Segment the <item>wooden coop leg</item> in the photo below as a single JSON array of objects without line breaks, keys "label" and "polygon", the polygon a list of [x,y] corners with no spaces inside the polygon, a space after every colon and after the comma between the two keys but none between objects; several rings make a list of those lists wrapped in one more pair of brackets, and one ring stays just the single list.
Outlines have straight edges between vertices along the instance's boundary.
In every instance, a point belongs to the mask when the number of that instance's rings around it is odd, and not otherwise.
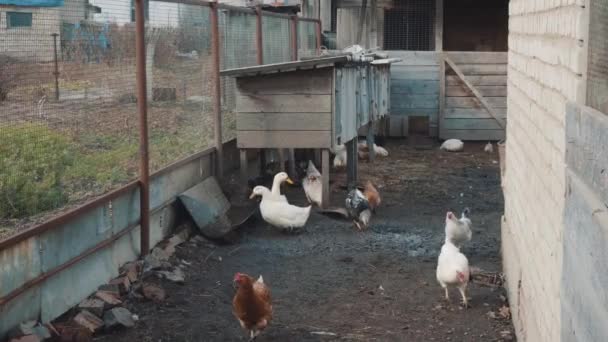
[{"label": "wooden coop leg", "polygon": [[350,141],[346,143],[347,157],[347,181],[348,189],[351,190],[355,188],[356,186],[358,176],[357,172],[358,154],[358,137],[355,137]]},{"label": "wooden coop leg", "polygon": [[329,150],[325,149],[321,150],[322,168],[322,208],[328,208],[330,203],[330,188],[329,184],[330,170],[330,157]]},{"label": "wooden coop leg", "polygon": [[292,148],[290,148],[289,150],[288,148],[289,166],[289,173],[290,177],[296,177],[296,167],[295,154],[295,150]]},{"label": "wooden coop leg", "polygon": [[267,158],[266,157],[266,150],[264,149],[260,149],[259,154],[259,168],[260,174],[261,176],[265,175],[266,171]]},{"label": "wooden coop leg", "polygon": [[317,166],[321,165],[321,150],[318,149],[314,149],[313,154],[313,161],[316,167]]},{"label": "wooden coop leg", "polygon": [[244,185],[248,184],[248,165],[247,150],[245,149],[240,149],[240,170],[241,180]]},{"label": "wooden coop leg", "polygon": [[375,157],[375,152],[374,147],[373,149],[375,143],[374,126],[375,126],[373,122],[370,122],[368,125],[367,135],[366,139],[367,137],[368,155],[369,161],[370,163],[374,161]]},{"label": "wooden coop leg", "polygon": [[279,166],[279,172],[284,172],[285,170],[285,150],[281,148],[280,148],[276,151],[278,152]]}]

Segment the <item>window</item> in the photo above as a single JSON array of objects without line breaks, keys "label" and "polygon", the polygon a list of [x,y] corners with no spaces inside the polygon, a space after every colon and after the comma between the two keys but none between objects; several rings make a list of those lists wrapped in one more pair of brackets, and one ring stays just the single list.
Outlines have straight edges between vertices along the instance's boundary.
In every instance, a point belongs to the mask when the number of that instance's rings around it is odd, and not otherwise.
[{"label": "window", "polygon": [[385,10],[384,25],[384,48],[387,50],[403,50],[426,51],[434,50],[435,41],[434,32],[435,4],[435,0],[413,0],[401,3],[395,8]]},{"label": "window", "polygon": [[[149,20],[149,0],[144,0],[144,16],[146,21]],[[135,0],[131,0],[131,22],[135,22]]]},{"label": "window", "polygon": [[7,28],[15,28],[32,27],[32,13],[20,12],[6,12],[7,20]]}]

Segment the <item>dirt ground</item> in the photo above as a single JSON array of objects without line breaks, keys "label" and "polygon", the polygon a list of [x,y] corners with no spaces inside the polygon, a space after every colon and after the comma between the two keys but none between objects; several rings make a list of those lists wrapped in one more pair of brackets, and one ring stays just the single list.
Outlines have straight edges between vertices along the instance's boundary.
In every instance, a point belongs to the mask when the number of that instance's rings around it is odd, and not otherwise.
[{"label": "dirt ground", "polygon": [[[459,293],[453,289],[449,304],[443,298],[443,292],[435,280],[436,259],[444,237],[444,215],[447,210],[461,211],[465,206],[470,207],[474,226],[472,242],[463,249],[472,265],[490,271],[500,271],[500,221],[503,205],[499,176],[498,154],[483,153],[483,144],[467,143],[463,153],[441,152],[437,149],[418,150],[401,141],[388,141],[390,156],[371,164],[360,162],[360,179],[374,179],[383,195],[383,205],[377,212],[368,231],[356,232],[351,224],[313,213],[303,234],[290,235],[277,231],[261,220],[254,218],[240,229],[237,243],[218,245],[208,242],[188,243],[177,250],[175,263],[185,259],[186,284],[178,285],[159,280],[169,297],[161,304],[131,300],[127,306],[141,318],[134,329],[114,332],[96,339],[102,341],[247,341],[246,336],[232,314],[231,303],[233,294],[232,279],[235,272],[243,272],[255,276],[261,274],[271,287],[275,319],[257,340],[265,341],[498,341],[513,339],[511,322],[495,313],[504,305],[504,291],[471,285],[468,292],[472,307],[466,310],[459,308]],[[304,205],[302,189],[293,188],[287,192],[288,200]],[[342,203],[345,190],[334,190],[331,202]]]}]

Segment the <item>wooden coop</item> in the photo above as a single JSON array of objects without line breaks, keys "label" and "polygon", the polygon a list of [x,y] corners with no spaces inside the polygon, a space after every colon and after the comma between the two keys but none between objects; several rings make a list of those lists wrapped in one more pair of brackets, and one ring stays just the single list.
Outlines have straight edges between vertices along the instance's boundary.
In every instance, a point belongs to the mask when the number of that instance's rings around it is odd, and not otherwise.
[{"label": "wooden coop", "polygon": [[[357,176],[357,141],[359,129],[372,123],[389,114],[390,102],[390,66],[391,60],[370,58],[367,62],[356,61],[350,56],[319,57],[307,60],[226,70],[221,72],[221,76],[231,76],[236,78],[237,145],[241,152],[241,163],[242,177],[246,179],[248,167],[247,149],[311,149],[320,150],[323,187],[323,202],[325,207],[329,201],[330,150],[337,145],[345,144],[348,151],[348,166],[349,184],[354,184]],[[373,136],[369,135],[367,143],[373,143]]]}]

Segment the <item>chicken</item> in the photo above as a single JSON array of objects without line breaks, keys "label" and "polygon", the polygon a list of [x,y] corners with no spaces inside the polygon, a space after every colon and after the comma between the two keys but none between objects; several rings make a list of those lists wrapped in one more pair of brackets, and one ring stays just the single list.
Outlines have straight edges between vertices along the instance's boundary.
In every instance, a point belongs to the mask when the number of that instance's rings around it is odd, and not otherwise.
[{"label": "chicken", "polygon": [[369,205],[370,209],[375,213],[375,209],[379,206],[381,202],[381,198],[379,193],[372,183],[372,182],[368,180],[365,184],[364,186],[363,195],[367,198]]},{"label": "chicken", "polygon": [[489,142],[485,145],[484,150],[484,152],[491,153],[493,153],[493,146],[491,142]]},{"label": "chicken", "polygon": [[354,224],[359,231],[366,229],[369,222],[371,218],[371,211],[370,204],[367,198],[359,189],[356,188],[349,192],[345,201],[345,206],[348,213]]},{"label": "chicken", "polygon": [[[384,148],[380,146],[379,146],[374,143],[373,145],[374,153],[380,156],[386,157],[389,155],[388,151]],[[367,143],[368,142],[362,142],[358,144],[358,148],[359,156],[366,155],[369,153],[369,149]]]},{"label": "chicken", "polygon": [[334,149],[332,151],[335,155],[333,163],[334,168],[339,168],[346,167],[347,161],[347,153],[345,145],[341,144],[340,145],[336,145]]},{"label": "chicken", "polygon": [[466,256],[460,252],[459,248],[447,239],[446,240],[439,255],[436,273],[437,280],[445,292],[445,297],[449,302],[449,287],[457,287],[462,297],[462,302],[465,308],[468,307],[468,300],[466,296],[466,291],[470,278],[470,272],[468,260]]},{"label": "chicken", "polygon": [[234,282],[238,288],[233,300],[233,313],[238,320],[242,328],[249,332],[250,340],[248,341],[253,341],[269,324],[272,318],[272,306],[269,286],[264,283],[262,275],[255,281],[248,275],[241,273],[236,273],[234,277]]},{"label": "chicken", "polygon": [[457,139],[448,139],[441,144],[440,150],[443,150],[451,152],[456,152],[463,151],[464,145],[464,144],[461,140]]},{"label": "chicken", "polygon": [[309,160],[305,178],[302,181],[302,186],[309,202],[316,205],[320,207],[322,206],[322,185],[321,174],[315,166],[313,162]]},{"label": "chicken", "polygon": [[460,248],[465,243],[470,241],[472,237],[472,232],[471,227],[472,225],[471,221],[468,217],[470,210],[467,208],[465,208],[459,220],[452,211],[447,212],[445,222],[445,231],[446,239],[452,242],[456,246]]}]

